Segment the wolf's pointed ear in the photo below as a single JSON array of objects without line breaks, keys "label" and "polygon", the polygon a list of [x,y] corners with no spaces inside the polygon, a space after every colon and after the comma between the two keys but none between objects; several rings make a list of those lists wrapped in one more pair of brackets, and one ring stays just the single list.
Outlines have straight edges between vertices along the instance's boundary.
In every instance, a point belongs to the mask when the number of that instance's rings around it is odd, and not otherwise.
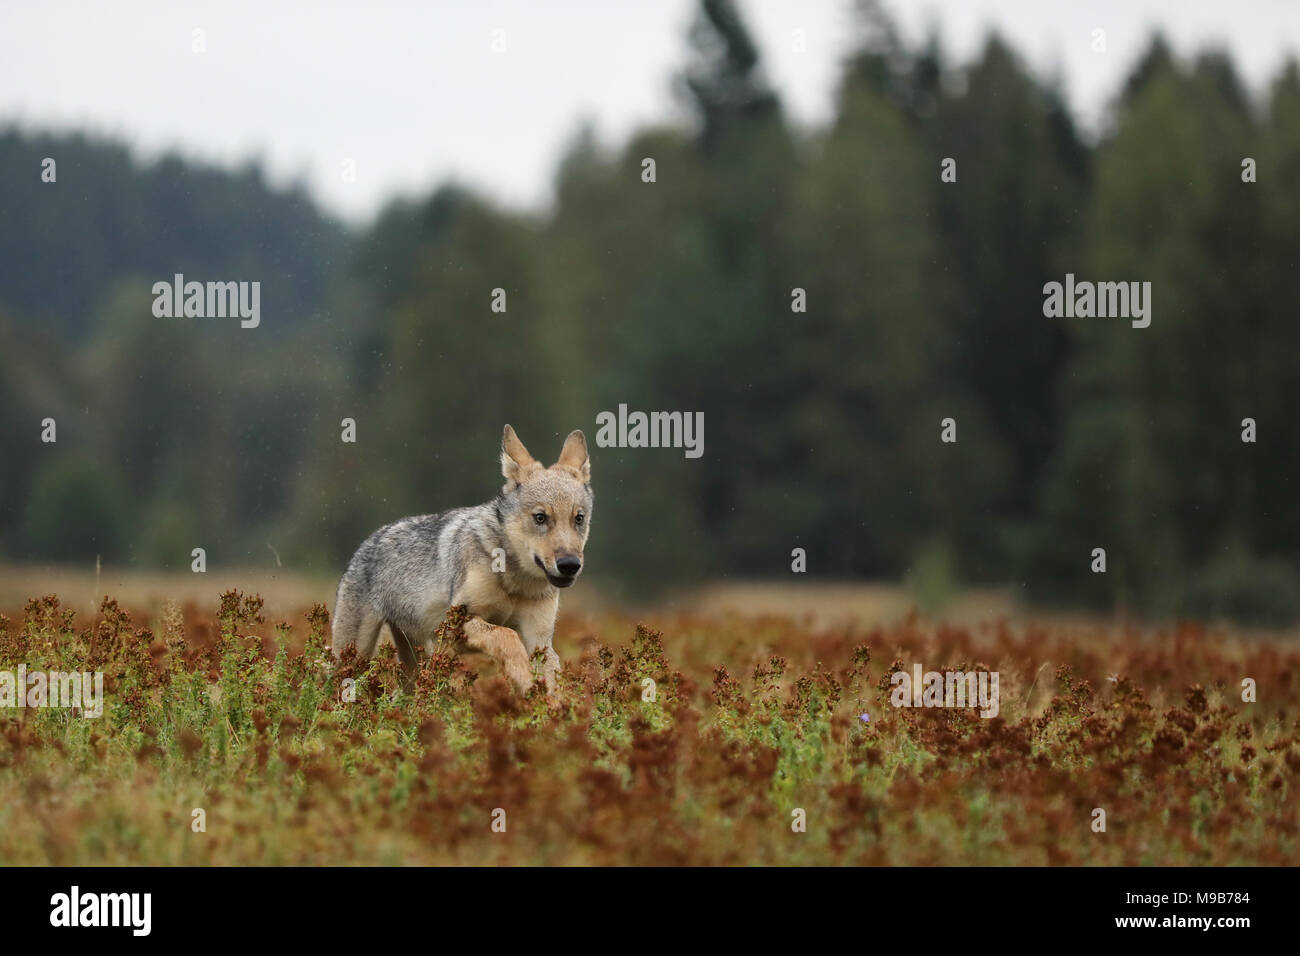
[{"label": "wolf's pointed ear", "polygon": [[510,491],[522,484],[532,472],[539,467],[510,425],[506,424],[503,432],[501,457],[502,473],[506,480],[504,491]]},{"label": "wolf's pointed ear", "polygon": [[558,460],[556,466],[572,471],[583,483],[590,483],[590,462],[585,435],[581,430],[575,430],[567,436]]}]

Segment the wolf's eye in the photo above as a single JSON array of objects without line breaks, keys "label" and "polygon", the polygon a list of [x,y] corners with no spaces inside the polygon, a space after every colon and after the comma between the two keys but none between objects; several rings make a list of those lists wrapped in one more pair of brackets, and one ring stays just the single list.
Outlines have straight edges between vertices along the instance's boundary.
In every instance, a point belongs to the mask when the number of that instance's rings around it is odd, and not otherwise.
[{"label": "wolf's eye", "polygon": [[576,515],[575,520],[575,525],[581,526],[584,522],[584,515],[580,513]]},{"label": "wolf's eye", "polygon": [[538,512],[533,515],[536,525],[545,525],[547,520],[546,514],[543,512]]}]

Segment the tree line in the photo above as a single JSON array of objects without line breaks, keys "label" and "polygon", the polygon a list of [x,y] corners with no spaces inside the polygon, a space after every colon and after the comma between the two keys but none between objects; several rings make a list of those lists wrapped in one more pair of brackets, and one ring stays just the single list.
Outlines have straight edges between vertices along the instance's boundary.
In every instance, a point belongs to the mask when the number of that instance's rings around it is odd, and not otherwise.
[{"label": "tree line", "polygon": [[[228,564],[274,563],[269,548],[300,569],[335,570],[373,527],[399,516],[484,500],[496,490],[499,431],[509,421],[537,457],[554,458],[563,435],[623,406],[703,415],[706,437],[698,459],[665,449],[592,447],[596,508],[589,560],[608,588],[634,594],[716,577],[789,577],[792,549],[804,548],[809,577],[906,577],[922,583],[1012,583],[1038,601],[1281,623],[1300,610],[1300,508],[1296,504],[1299,380],[1290,367],[1300,341],[1293,315],[1300,275],[1300,70],[1289,62],[1261,94],[1246,91],[1227,56],[1211,50],[1183,60],[1157,35],[1116,94],[1100,136],[1083,136],[1056,86],[1032,74],[1008,43],[993,34],[971,63],[953,63],[935,38],[910,48],[875,4],[863,4],[855,53],[844,62],[832,121],[812,131],[793,124],[763,76],[761,53],[731,2],[704,0],[676,85],[693,121],[647,127],[614,146],[579,128],[554,174],[554,199],[545,210],[512,210],[455,183],[385,208],[367,228],[346,230],[298,189],[273,189],[255,166],[231,172],[171,157],[146,166],[119,142],[1,130],[0,354],[0,558],[187,566],[193,546]],[[151,286],[174,275],[262,282],[262,325],[153,317]],[[1151,323],[1044,315],[1044,286],[1065,279],[1151,283]],[[58,182],[40,182],[42,158],[58,158]],[[57,443],[41,442],[41,421],[57,422]],[[1094,548],[1106,549],[1106,574],[1093,573]]]}]

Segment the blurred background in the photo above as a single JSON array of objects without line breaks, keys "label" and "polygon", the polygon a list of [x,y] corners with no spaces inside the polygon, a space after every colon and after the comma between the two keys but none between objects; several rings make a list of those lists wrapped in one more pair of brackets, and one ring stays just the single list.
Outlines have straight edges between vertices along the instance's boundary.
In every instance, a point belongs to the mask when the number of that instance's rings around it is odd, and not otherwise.
[{"label": "blurred background", "polygon": [[[686,0],[614,11],[572,4],[529,14],[517,6],[326,8],[315,18],[254,7],[162,12],[145,5],[58,12],[19,4],[0,15],[0,582],[34,594],[56,589],[61,572],[102,567],[189,575],[193,547],[249,591],[278,574],[332,583],[358,542],[382,522],[490,498],[500,485],[497,448],[505,421],[549,464],[575,426],[592,440],[596,508],[584,585],[622,601],[717,581],[894,582],[924,608],[940,608],[971,588],[996,588],[1033,605],[1290,626],[1300,611],[1300,381],[1293,364],[1300,347],[1300,71],[1289,53],[1300,26],[1294,4],[1095,4],[1080,15],[1047,17],[1030,2],[781,4]],[[1152,282],[1152,323],[1043,317],[1044,282],[1081,279]],[[262,321],[154,317],[152,285],[178,273],[196,281],[260,281]],[[629,409],[704,412],[704,450],[594,448],[598,412]],[[1107,549],[1107,574],[1090,572],[1095,547]],[[957,443],[940,443],[943,418],[957,421]],[[806,549],[807,574],[791,573],[793,548]],[[957,182],[940,181],[943,158],[957,159]],[[343,418],[356,420],[356,443],[341,441]],[[1242,182],[1244,158],[1256,160],[1258,182]],[[57,181],[42,182],[43,159],[57,160]],[[1242,419],[1256,420],[1257,441],[1242,442]],[[794,288],[806,290],[807,312],[791,311]],[[44,419],[56,420],[57,442],[42,442]],[[491,310],[495,288],[506,290],[507,312]]]}]

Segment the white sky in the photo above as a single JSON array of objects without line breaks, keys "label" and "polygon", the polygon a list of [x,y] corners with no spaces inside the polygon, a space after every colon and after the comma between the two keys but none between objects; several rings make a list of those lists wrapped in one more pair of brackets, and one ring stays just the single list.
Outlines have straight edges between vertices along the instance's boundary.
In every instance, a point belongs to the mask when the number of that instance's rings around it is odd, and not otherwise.
[{"label": "white sky", "polygon": [[[604,142],[617,143],[641,124],[680,116],[669,78],[687,62],[686,31],[696,9],[696,0],[464,0],[457,2],[290,3],[277,0],[198,2],[0,0],[0,121],[42,128],[87,128],[121,135],[150,158],[170,146],[197,158],[229,164],[260,157],[274,181],[304,180],[318,201],[351,221],[364,221],[394,194],[420,194],[452,176],[509,204],[537,206],[547,201],[555,162],[583,119],[591,119]],[[937,23],[949,54],[967,61],[995,25],[1039,73],[1062,76],[1076,115],[1093,128],[1157,24],[1183,55],[1209,43],[1228,48],[1251,89],[1258,92],[1300,42],[1300,0],[886,0],[886,6],[910,39]],[[829,113],[842,56],[852,40],[851,0],[739,0],[764,54],[767,72],[797,123],[822,123]],[[1106,30],[1107,52],[1092,51],[1093,29]],[[206,53],[191,50],[195,28],[206,31]],[[806,31],[807,52],[794,52],[794,30]],[[355,161],[356,182],[343,181],[344,158]],[[504,31],[505,53],[491,50],[497,30]]]}]

